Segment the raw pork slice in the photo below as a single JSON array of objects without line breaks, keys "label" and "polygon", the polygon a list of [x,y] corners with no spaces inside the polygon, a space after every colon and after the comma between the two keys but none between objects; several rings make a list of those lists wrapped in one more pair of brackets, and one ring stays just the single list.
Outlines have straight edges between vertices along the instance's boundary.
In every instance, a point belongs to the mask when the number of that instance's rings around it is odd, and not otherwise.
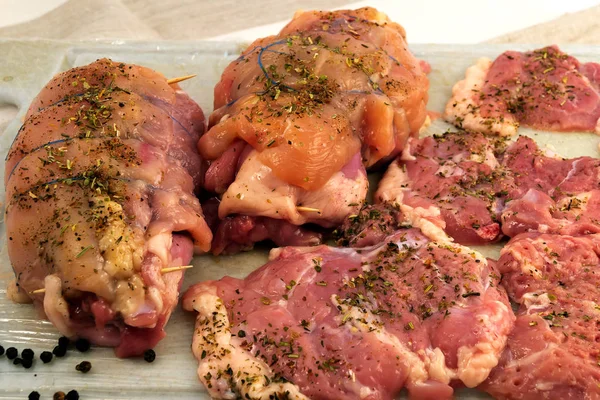
[{"label": "raw pork slice", "polygon": [[502,164],[506,171],[510,171],[500,185],[505,195],[505,207],[502,212],[501,221],[503,233],[511,237],[526,231],[538,231],[544,233],[558,233],[572,235],[595,233],[600,233],[600,160],[592,157],[581,157],[570,159],[565,159],[540,149],[532,139],[525,137],[520,137],[515,143],[508,147],[502,158]]},{"label": "raw pork slice", "polygon": [[392,163],[380,182],[374,201],[381,203],[388,202],[406,214],[416,214],[463,244],[482,244],[495,242],[505,235],[511,237],[526,231],[536,231],[550,233],[583,234],[600,232],[600,160],[589,157],[566,159],[541,148],[530,138],[522,136],[512,143],[491,135],[462,131],[411,140],[402,156]]},{"label": "raw pork slice", "polygon": [[586,131],[600,133],[600,93],[598,89],[600,64],[594,63],[581,64],[577,59],[563,52],[556,46],[551,46],[528,52],[507,51],[493,61],[483,58],[467,69],[465,79],[459,82],[453,87],[451,99],[447,103],[444,116],[447,121],[466,129],[507,136],[515,134],[520,124],[538,129],[561,131]]},{"label": "raw pork slice", "polygon": [[271,261],[242,280],[227,277],[194,285],[184,294],[184,309],[198,312],[192,350],[199,362],[198,376],[213,398],[289,399],[392,399],[406,386],[414,399],[450,399],[455,385],[475,386],[483,382],[496,364],[515,319],[493,263],[470,249],[447,242],[432,242],[416,228],[399,230],[374,246],[357,249],[327,247],[292,247],[273,249]]},{"label": "raw pork slice", "polygon": [[501,183],[507,179],[505,170],[498,159],[505,147],[505,141],[478,133],[448,132],[443,135],[439,135],[417,139],[412,139],[403,155],[392,163],[380,182],[375,197],[375,202],[389,202],[400,207],[405,214],[417,213],[432,224],[445,230],[447,234],[463,244],[481,244],[495,242],[501,238],[500,217],[502,211],[504,191]]},{"label": "raw pork slice", "polygon": [[212,234],[204,219],[199,201],[194,194],[202,183],[201,159],[195,145],[205,129],[203,111],[176,85],[169,85],[165,77],[147,68],[103,59],[56,75],[34,100],[7,156],[5,180],[7,203],[5,220],[7,229],[8,251],[16,279],[8,294],[15,299],[32,300],[61,333],[71,338],[82,337],[100,345],[115,347],[117,356],[138,355],[155,346],[165,335],[163,328],[177,302],[183,271],[163,273],[163,269],[189,264],[195,249],[208,252],[212,239]]},{"label": "raw pork slice", "polygon": [[510,298],[519,305],[515,327],[511,333],[499,364],[492,372],[481,388],[498,399],[529,399],[584,400],[600,398],[600,296],[598,290],[600,283],[600,235],[575,236],[527,233],[514,237],[502,251],[498,266],[503,275],[503,285],[507,288]]},{"label": "raw pork slice", "polygon": [[[257,40],[226,68],[215,90],[214,110],[209,120],[209,130],[198,142],[199,153],[210,162],[206,177],[206,188],[216,193],[221,200],[218,210],[224,225],[230,225],[229,215],[282,220],[297,226],[312,223],[328,228],[339,226],[345,217],[356,213],[365,199],[368,186],[365,169],[385,163],[403,149],[409,137],[417,134],[426,117],[428,81],[421,62],[409,52],[403,28],[373,8],[327,12],[312,11],[300,13],[277,35]],[[220,232],[230,231],[225,227],[219,226]],[[223,239],[228,240],[229,236],[216,235]]]}]

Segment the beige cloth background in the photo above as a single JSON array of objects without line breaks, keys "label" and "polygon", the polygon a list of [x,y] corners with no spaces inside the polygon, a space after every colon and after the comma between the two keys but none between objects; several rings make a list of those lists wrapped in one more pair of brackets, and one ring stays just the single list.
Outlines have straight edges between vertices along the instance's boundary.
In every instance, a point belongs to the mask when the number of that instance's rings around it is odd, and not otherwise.
[{"label": "beige cloth background", "polygon": [[589,9],[571,14],[567,14],[553,21],[538,25],[516,32],[503,35],[488,42],[495,43],[528,43],[545,44],[549,43],[562,44],[571,43],[600,44],[600,6],[596,6]]},{"label": "beige cloth background", "polygon": [[175,1],[120,0],[71,0],[36,20],[0,29],[0,37],[67,39],[83,40],[88,39],[165,39],[171,40],[200,39],[216,36],[227,33],[233,29],[240,30],[283,20],[290,19],[296,8],[311,9],[338,7],[347,4],[349,0],[182,0]]},{"label": "beige cloth background", "polygon": [[[0,37],[90,40],[97,39],[167,39],[171,40],[202,39],[227,33],[232,30],[240,30],[288,19],[297,8],[310,9],[339,7],[349,3],[349,0],[183,0],[176,1],[119,0],[70,0],[61,6],[36,20],[8,27],[0,28]],[[565,15],[553,21],[538,25],[490,40],[495,43],[577,43],[600,44],[600,5],[584,11]]]}]

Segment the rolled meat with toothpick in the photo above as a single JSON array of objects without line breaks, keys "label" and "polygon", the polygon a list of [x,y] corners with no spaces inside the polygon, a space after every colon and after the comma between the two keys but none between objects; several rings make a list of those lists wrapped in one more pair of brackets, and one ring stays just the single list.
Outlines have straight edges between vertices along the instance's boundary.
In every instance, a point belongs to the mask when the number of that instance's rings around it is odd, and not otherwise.
[{"label": "rolled meat with toothpick", "polygon": [[218,209],[219,220],[211,224],[215,232],[212,252],[233,252],[250,248],[258,240],[271,239],[278,245],[297,245],[318,244],[321,236],[308,232],[303,225],[314,224],[327,228],[337,227],[347,216],[358,213],[369,188],[365,170],[384,164],[404,148],[409,137],[417,134],[426,117],[428,81],[421,62],[409,52],[404,29],[373,8],[363,8],[356,10],[299,12],[278,35],[258,39],[227,67],[215,89],[215,110],[209,118],[209,130],[199,141],[200,154],[211,163],[205,177],[205,188],[217,194],[220,202],[210,206]]},{"label": "rolled meat with toothpick", "polygon": [[149,68],[102,59],[88,65],[72,69],[55,76],[33,101],[7,157],[5,179],[7,203],[6,220],[9,254],[16,278],[8,293],[15,300],[31,300],[65,336],[84,338],[99,345],[115,347],[116,356],[124,357],[138,355],[151,348],[166,335],[163,329],[177,301],[184,268],[188,268],[194,252],[209,251],[212,236],[195,193],[203,183],[202,162],[195,145],[205,130],[205,118],[199,106],[173,82]]}]

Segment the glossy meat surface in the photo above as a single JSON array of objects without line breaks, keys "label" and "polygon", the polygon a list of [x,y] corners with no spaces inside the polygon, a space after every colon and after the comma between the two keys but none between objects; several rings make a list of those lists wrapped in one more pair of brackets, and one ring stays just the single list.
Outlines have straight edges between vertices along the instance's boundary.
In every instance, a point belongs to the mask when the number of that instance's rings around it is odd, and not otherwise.
[{"label": "glossy meat surface", "polygon": [[408,137],[417,133],[425,118],[428,83],[418,61],[408,50],[403,29],[373,8],[365,8],[354,11],[308,12],[298,14],[278,35],[257,40],[235,61],[227,67],[215,89],[215,110],[210,118],[210,129],[199,142],[200,153],[208,160],[215,160],[239,137],[259,151],[262,162],[273,169],[280,179],[306,189],[319,188],[361,149],[364,162],[369,166],[388,156],[392,156],[402,149]]},{"label": "glossy meat surface", "polygon": [[[327,227],[337,226],[343,221],[345,217],[356,212],[366,196],[369,183],[358,153],[320,188],[313,190],[307,190],[297,186],[287,184],[277,177],[276,171],[263,164],[260,160],[260,155],[255,151],[250,151],[237,174],[236,180],[231,184],[223,194],[219,208],[219,217],[223,218],[229,215],[240,214],[252,216],[259,216],[285,220],[296,225],[312,223]],[[318,210],[318,212],[303,211],[299,206]]]},{"label": "glossy meat surface", "polygon": [[[272,169],[261,162],[258,153],[243,142],[236,142],[217,162],[210,165],[206,175],[206,185],[221,193],[221,199],[216,198],[205,211],[211,221],[210,226],[214,235],[211,251],[215,254],[228,253],[251,250],[257,242],[269,240],[279,246],[292,245],[316,245],[321,243],[321,234],[313,230],[334,227],[342,223],[347,216],[357,212],[366,197],[369,184],[365,170],[358,153],[339,171],[330,178],[324,186],[314,190],[307,190],[287,183],[278,178]],[[315,224],[312,229],[304,224]]]},{"label": "glossy meat surface", "polygon": [[404,229],[396,232],[377,245],[356,250],[321,246],[313,248],[290,247],[272,250],[271,261],[242,280],[227,277],[194,285],[184,294],[184,309],[199,312],[192,349],[199,362],[198,375],[213,398],[373,399],[392,399],[405,386],[413,399],[452,398],[452,384],[462,383],[472,388],[481,383],[496,364],[514,320],[504,291],[498,285],[499,277],[493,263],[467,248],[445,242],[432,242],[416,229]]},{"label": "glossy meat surface", "polygon": [[[61,332],[70,337],[84,337],[100,345],[114,346],[118,356],[136,355],[152,347],[164,336],[163,327],[177,301],[182,271],[160,274],[164,267],[185,265],[191,260],[194,250],[209,250],[212,235],[204,220],[199,201],[194,194],[202,182],[201,160],[194,145],[204,131],[204,119],[201,109],[176,86],[169,86],[164,76],[146,68],[103,59],[58,75],[40,93],[33,103],[7,157],[5,181],[7,196],[6,221],[9,254],[21,294],[27,294]],[[45,287],[45,293],[30,293]]]}]

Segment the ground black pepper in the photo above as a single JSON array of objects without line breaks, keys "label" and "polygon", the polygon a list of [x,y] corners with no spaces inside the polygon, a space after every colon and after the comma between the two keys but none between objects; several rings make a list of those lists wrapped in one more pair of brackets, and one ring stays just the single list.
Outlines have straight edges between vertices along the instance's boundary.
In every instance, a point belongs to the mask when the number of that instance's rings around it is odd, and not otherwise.
[{"label": "ground black pepper", "polygon": [[148,350],[146,350],[144,354],[144,360],[150,363],[151,363],[155,360],[156,356],[156,354],[154,350],[150,349]]}]

